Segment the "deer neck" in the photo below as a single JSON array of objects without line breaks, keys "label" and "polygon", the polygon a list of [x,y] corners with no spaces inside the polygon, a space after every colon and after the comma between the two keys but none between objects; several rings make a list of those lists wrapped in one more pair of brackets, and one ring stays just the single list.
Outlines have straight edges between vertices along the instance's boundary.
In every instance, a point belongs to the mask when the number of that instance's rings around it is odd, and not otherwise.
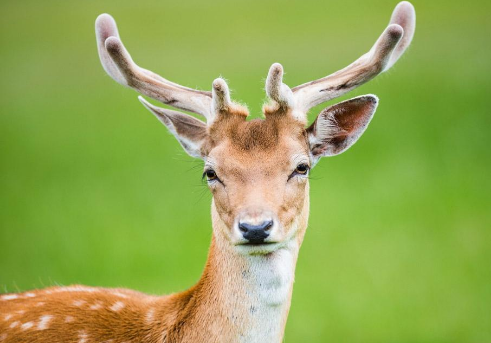
[{"label": "deer neck", "polygon": [[199,341],[199,337],[206,337],[207,341],[222,342],[281,342],[290,306],[293,286],[295,268],[299,249],[302,239],[297,236],[288,241],[283,247],[268,255],[246,255],[238,253],[220,234],[219,225],[224,225],[217,217],[216,212],[213,208],[213,218],[214,232],[205,269],[200,280],[195,287],[186,292],[186,298],[191,300],[186,302],[185,324],[189,329],[181,328],[181,341]]}]

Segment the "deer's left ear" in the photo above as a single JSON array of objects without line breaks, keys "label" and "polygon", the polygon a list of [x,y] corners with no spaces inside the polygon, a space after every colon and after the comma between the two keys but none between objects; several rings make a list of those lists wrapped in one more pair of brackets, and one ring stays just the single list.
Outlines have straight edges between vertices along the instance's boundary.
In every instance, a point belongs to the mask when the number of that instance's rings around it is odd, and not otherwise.
[{"label": "deer's left ear", "polygon": [[373,95],[364,95],[340,103],[327,108],[320,113],[313,124],[307,130],[311,153],[315,164],[322,156],[333,156],[342,153],[355,143],[365,130],[374,114],[378,104],[378,98]]}]

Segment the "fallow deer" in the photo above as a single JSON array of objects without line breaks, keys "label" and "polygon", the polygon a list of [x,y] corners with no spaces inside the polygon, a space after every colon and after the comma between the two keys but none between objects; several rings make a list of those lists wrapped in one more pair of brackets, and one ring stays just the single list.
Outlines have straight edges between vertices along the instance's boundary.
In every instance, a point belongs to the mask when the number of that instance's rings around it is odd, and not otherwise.
[{"label": "fallow deer", "polygon": [[263,107],[264,119],[246,120],[248,109],[231,101],[227,84],[220,78],[213,81],[211,92],[194,90],[172,82],[135,64],[120,40],[115,21],[109,14],[101,14],[96,21],[97,46],[103,67],[114,80],[143,94],[173,107],[203,116],[206,123],[187,114],[154,106],[139,96],[140,101],[168,128],[189,155],[204,160],[204,175],[213,196],[211,210],[213,230],[208,259],[201,278],[195,286],[183,292],[164,296],[152,296],[129,290],[78,286],[54,287],[17,294],[5,294],[0,297],[0,342],[76,342],[80,343],[101,342],[121,343],[138,342],[282,342],[290,305],[296,261],[307,226],[309,211],[309,172],[322,157],[340,154],[353,145],[365,130],[377,108],[378,100],[374,95],[359,96],[324,109],[308,128],[307,113],[312,107],[345,94],[390,68],[409,46],[415,29],[415,14],[413,6],[407,2],[400,2],[395,9],[389,24],[370,51],[342,70],[323,78],[290,88],[282,81],[283,69],[280,64],[273,64],[267,76],[266,91],[271,101]]}]

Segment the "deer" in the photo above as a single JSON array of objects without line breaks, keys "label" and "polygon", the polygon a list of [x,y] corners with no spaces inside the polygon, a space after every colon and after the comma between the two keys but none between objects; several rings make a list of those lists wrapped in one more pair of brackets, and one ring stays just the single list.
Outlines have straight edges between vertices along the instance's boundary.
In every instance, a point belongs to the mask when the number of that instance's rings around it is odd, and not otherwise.
[{"label": "deer", "polygon": [[76,285],[51,287],[19,293],[7,293],[0,296],[0,342],[54,343],[59,342],[87,343],[98,342],[114,343],[213,342],[282,342],[291,302],[297,257],[308,225],[309,209],[309,173],[322,157],[338,155],[350,148],[365,131],[379,105],[376,95],[359,96],[324,108],[310,126],[307,117],[310,108],[343,95],[391,68],[409,46],[415,31],[415,9],[410,3],[403,1],[395,7],[389,24],[369,51],[347,67],[325,77],[290,88],[283,81],[284,68],[277,62],[271,66],[266,79],[265,90],[269,99],[263,107],[264,118],[248,120],[248,108],[231,100],[228,84],[220,77],[213,81],[211,91],[195,90],[170,81],[135,64],[121,40],[114,19],[108,14],[99,15],[95,23],[98,52],[103,68],[115,81],[163,104],[204,117],[205,121],[183,112],[155,106],[139,95],[141,103],[162,122],[190,156],[204,160],[203,176],[211,193],[212,238],[206,263],[201,278],[194,286],[182,292],[161,296],[154,296],[127,289],[94,287]]}]

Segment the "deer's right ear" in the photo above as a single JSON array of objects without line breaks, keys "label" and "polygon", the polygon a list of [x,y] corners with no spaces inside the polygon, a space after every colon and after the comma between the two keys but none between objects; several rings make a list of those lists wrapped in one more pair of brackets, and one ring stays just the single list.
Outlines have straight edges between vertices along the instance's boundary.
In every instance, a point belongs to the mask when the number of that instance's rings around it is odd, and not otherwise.
[{"label": "deer's right ear", "polygon": [[337,104],[327,108],[320,113],[313,124],[307,130],[310,149],[315,165],[322,156],[333,156],[341,153],[345,151],[354,144],[363,133],[367,127],[374,114],[378,104],[378,98],[373,95],[364,95]]},{"label": "deer's right ear", "polygon": [[154,106],[145,100],[143,97],[139,96],[140,102],[156,116],[169,130],[177,139],[186,152],[192,157],[203,158],[201,151],[201,147],[205,141],[207,134],[207,127],[205,123],[191,116],[175,111]]}]

